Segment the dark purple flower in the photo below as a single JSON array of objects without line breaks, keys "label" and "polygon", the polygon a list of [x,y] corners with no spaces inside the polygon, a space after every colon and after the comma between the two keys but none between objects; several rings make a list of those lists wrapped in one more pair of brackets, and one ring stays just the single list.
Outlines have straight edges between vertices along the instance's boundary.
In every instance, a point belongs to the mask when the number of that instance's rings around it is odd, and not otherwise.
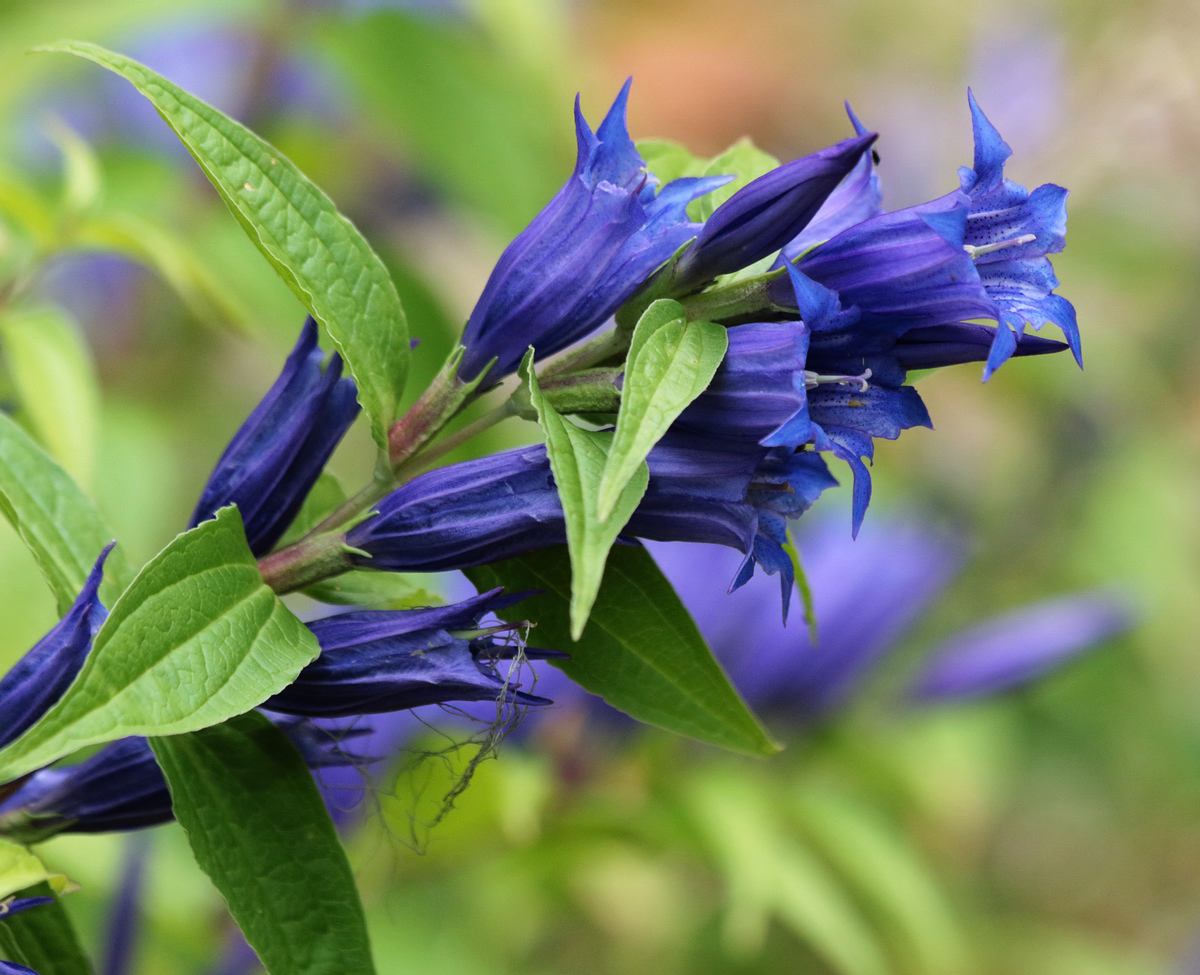
[{"label": "dark purple flower", "polygon": [[[997,327],[978,324],[960,324],[911,329],[898,338],[889,353],[903,370],[929,369],[977,361],[985,361],[996,340]],[[1034,335],[1024,334],[1019,337],[1013,354],[1017,356],[1038,355],[1060,352],[1067,348],[1066,343]]]},{"label": "dark purple flower", "polygon": [[77,675],[91,647],[93,637],[107,616],[107,612],[99,600],[97,592],[101,580],[104,561],[112,547],[111,543],[99,556],[75,602],[64,617],[0,679],[0,714],[4,715],[0,729],[0,748],[11,743],[36,722],[62,695]]},{"label": "dark purple flower", "polygon": [[[18,791],[0,803],[0,833],[32,842],[60,832],[96,833],[137,829],[168,822],[173,818],[170,796],[165,780],[146,739],[132,736],[108,744],[80,764],[45,768],[33,773]],[[361,757],[344,751],[344,743],[369,732],[369,724],[344,729],[338,726],[313,727],[313,723],[286,716],[270,716],[288,736],[312,769],[331,764],[363,762]]]},{"label": "dark purple flower", "polygon": [[565,525],[543,446],[516,449],[430,471],[401,486],[377,505],[377,513],[347,533],[347,545],[370,556],[350,556],[364,566],[395,571],[439,571],[462,568],[501,560],[538,548],[565,542]]},{"label": "dark purple flower", "polygon": [[267,553],[287,529],[333,451],[359,411],[353,380],[342,377],[342,359],[335,353],[324,368],[316,324],[311,317],[306,320],[302,332],[279,377],[230,442],[204,488],[188,527],[214,516],[221,507],[233,503],[238,505],[251,551],[258,557]]},{"label": "dark purple flower", "polygon": [[1093,591],[1025,606],[956,634],[932,652],[910,688],[912,699],[925,703],[972,698],[997,693],[1025,684],[1082,653],[1102,641],[1131,627],[1135,617],[1127,600],[1116,592]]},{"label": "dark purple flower", "polygon": [[463,380],[475,379],[495,359],[484,380],[491,383],[514,371],[530,345],[540,358],[561,350],[599,327],[665,262],[701,229],[687,219],[686,208],[691,201],[728,181],[726,177],[676,180],[656,193],[657,181],[647,170],[627,132],[625,114],[629,85],[627,81],[596,133],[587,125],[576,99],[575,116],[578,151],[575,169],[570,179],[526,229],[503,251],[465,327],[462,343],[467,348],[458,371]]},{"label": "dark purple flower", "polygon": [[680,259],[675,275],[675,290],[686,292],[720,275],[738,270],[774,253],[800,234],[847,175],[854,170],[876,138],[874,133],[865,133],[781,166],[750,182],[717,208],[705,223],[696,240]]},{"label": "dark purple flower", "polygon": [[[444,571],[495,562],[540,548],[566,543],[565,521],[544,446],[517,449],[425,473],[392,493],[377,506],[377,513],[352,529],[345,538],[353,561],[361,566],[394,571]],[[747,557],[743,575],[760,563],[769,573],[785,569],[774,519],[781,510],[794,517],[809,506],[821,491],[835,484],[822,460],[816,455],[779,451],[679,431],[666,436],[647,458],[650,474],[648,489],[624,530],[625,536],[676,541],[711,542],[733,547]]]},{"label": "dark purple flower", "polygon": [[728,349],[710,385],[679,417],[673,428],[754,444],[803,444],[812,438],[807,399],[809,330],[803,323],[786,321],[739,325],[727,329]]},{"label": "dark purple flower", "polygon": [[12,962],[0,960],[0,975],[38,975],[38,973],[28,967]]},{"label": "dark purple flower", "polygon": [[322,654],[288,687],[263,705],[274,711],[311,717],[339,717],[396,711],[426,705],[459,701],[504,700],[510,703],[543,704],[551,702],[522,691],[502,677],[492,661],[511,658],[519,652],[534,660],[562,654],[521,647],[511,641],[495,640],[496,628],[480,628],[483,615],[522,600],[526,593],[504,595],[497,589],[450,606],[408,610],[355,612],[340,614],[307,624],[320,643]]}]

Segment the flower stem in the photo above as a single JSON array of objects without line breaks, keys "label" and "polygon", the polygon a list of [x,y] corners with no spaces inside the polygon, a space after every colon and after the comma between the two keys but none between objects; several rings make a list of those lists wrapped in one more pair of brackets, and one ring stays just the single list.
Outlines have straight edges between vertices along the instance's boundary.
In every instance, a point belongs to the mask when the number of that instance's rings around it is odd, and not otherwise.
[{"label": "flower stem", "polygon": [[342,574],[353,568],[343,534],[338,532],[329,532],[324,534],[312,535],[265,557],[259,561],[258,568],[266,584],[279,594],[296,591],[323,579]]}]

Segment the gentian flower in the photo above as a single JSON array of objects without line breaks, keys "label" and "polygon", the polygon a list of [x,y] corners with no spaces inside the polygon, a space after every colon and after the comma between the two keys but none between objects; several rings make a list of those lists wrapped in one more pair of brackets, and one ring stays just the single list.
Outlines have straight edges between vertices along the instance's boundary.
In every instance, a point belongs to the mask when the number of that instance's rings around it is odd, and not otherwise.
[{"label": "gentian flower", "polygon": [[[782,725],[806,728],[835,719],[849,707],[872,672],[894,651],[916,622],[930,611],[962,568],[965,552],[960,540],[912,521],[875,519],[854,542],[827,517],[800,531],[797,541],[815,606],[816,643],[804,626],[782,624],[777,609],[778,592],[764,580],[757,580],[728,595],[722,582],[739,565],[733,552],[717,546],[683,546],[647,543],[652,555],[689,610],[713,652],[750,706]],[[1131,625],[1132,616],[1126,603],[1109,592],[1095,591],[1026,606],[951,638],[927,656],[905,696],[917,704],[938,704],[1004,692],[1041,678]],[[562,708],[583,694],[554,670],[547,675],[547,691]]]},{"label": "gentian flower", "polygon": [[970,199],[965,241],[987,293],[997,306],[1000,325],[985,368],[985,379],[1012,355],[1027,323],[1036,330],[1049,321],[1060,327],[1078,363],[1082,365],[1080,340],[1074,307],[1065,299],[1052,293],[1059,284],[1047,255],[1062,250],[1065,243],[1067,190],[1053,184],[1044,184],[1031,192],[1003,177],[1003,166],[1013,152],[979,107],[972,93],[968,92],[975,146],[973,167],[960,170],[961,187]]},{"label": "gentian flower", "polygon": [[844,178],[853,171],[876,138],[875,133],[862,133],[856,137],[778,167],[749,183],[716,208],[689,249],[682,256],[676,269],[674,283],[676,291],[683,293],[719,275],[736,271],[772,254],[799,235],[819,211]]},{"label": "gentian flower", "polygon": [[[513,450],[427,472],[407,483],[380,502],[375,513],[346,533],[350,561],[363,567],[394,571],[445,571],[489,563],[566,541],[565,521],[544,446]],[[646,493],[624,529],[624,536],[673,541],[711,542],[736,548],[746,559],[733,584],[738,586],[760,564],[769,572],[792,571],[782,549],[777,516],[795,516],[806,510],[823,490],[836,484],[820,457],[787,449],[776,451],[681,431],[667,435],[647,456],[650,475]]]},{"label": "gentian flower", "polygon": [[908,691],[914,700],[924,703],[966,699],[992,694],[1024,684],[1046,670],[1072,659],[1098,643],[1129,628],[1134,620],[1128,603],[1118,593],[1095,591],[1025,606],[967,629],[939,645],[927,659]]},{"label": "gentian flower", "polygon": [[239,507],[251,551],[257,556],[265,555],[288,528],[333,451],[359,411],[353,380],[342,377],[342,359],[335,353],[324,368],[315,320],[309,317],[276,382],[252,412],[223,453],[205,487],[188,527],[214,516],[218,509],[233,502]]},{"label": "gentian flower", "polygon": [[0,726],[0,747],[6,746],[25,732],[59,699],[77,675],[91,647],[92,639],[108,615],[99,600],[98,591],[104,562],[112,548],[111,543],[99,556],[76,600],[65,616],[0,679],[0,713],[5,718]]},{"label": "gentian flower", "polygon": [[686,218],[687,204],[729,180],[723,177],[677,179],[656,193],[657,181],[647,170],[627,131],[625,117],[629,86],[627,81],[595,134],[575,104],[575,120],[578,150],[575,172],[545,208],[501,255],[466,325],[461,343],[466,347],[458,375],[469,382],[488,368],[485,385],[514,371],[530,345],[541,358],[557,352],[598,328],[663,264],[701,229]]},{"label": "gentian flower", "polygon": [[[48,767],[33,773],[20,789],[0,803],[0,833],[33,842],[61,832],[96,833],[139,829],[170,821],[173,817],[170,795],[165,780],[146,739],[133,736],[112,742],[78,765]],[[338,764],[361,764],[368,759],[345,751],[345,742],[369,733],[370,727],[365,723],[350,727],[339,724],[319,726],[290,717],[269,715],[298,749],[311,769]]]},{"label": "gentian flower", "polygon": [[343,613],[307,624],[321,645],[322,653],[291,685],[263,705],[274,711],[313,717],[339,717],[401,710],[423,705],[462,701],[504,700],[509,703],[539,705],[551,702],[520,690],[483,662],[511,658],[519,652],[537,660],[563,653],[522,648],[492,639],[499,630],[510,631],[509,626],[479,629],[482,616],[520,601],[527,593],[504,594],[497,589],[453,605],[421,609]]},{"label": "gentian flower", "polygon": [[[872,669],[895,648],[906,632],[931,608],[960,569],[965,551],[952,537],[916,524],[884,520],[875,522],[853,543],[828,520],[819,521],[797,539],[815,604],[817,643],[812,643],[805,628],[782,626],[772,609],[776,596],[771,586],[755,583],[721,600],[717,582],[733,560],[723,550],[654,546],[651,550],[740,691],[754,707],[804,725],[830,718],[845,708]],[[1035,680],[1132,625],[1129,606],[1110,592],[1092,592],[1029,605],[958,634],[927,655],[907,694],[919,703],[940,703],[1002,692]]]}]

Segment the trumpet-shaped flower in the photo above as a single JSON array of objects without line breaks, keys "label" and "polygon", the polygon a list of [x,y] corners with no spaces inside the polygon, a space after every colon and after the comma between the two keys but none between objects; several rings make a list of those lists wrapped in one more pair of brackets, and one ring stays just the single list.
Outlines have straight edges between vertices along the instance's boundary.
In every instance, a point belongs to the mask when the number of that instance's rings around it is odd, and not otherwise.
[{"label": "trumpet-shaped flower", "polygon": [[213,516],[220,508],[233,502],[239,507],[251,551],[257,556],[266,555],[287,529],[339,441],[359,412],[353,380],[342,377],[342,359],[335,353],[324,367],[316,323],[309,317],[276,382],[251,413],[223,453],[205,487],[190,522],[190,527]]},{"label": "trumpet-shaped flower", "polygon": [[395,711],[424,705],[463,701],[504,700],[508,702],[537,705],[551,703],[519,689],[501,677],[493,661],[510,658],[520,652],[532,659],[566,655],[557,652],[538,650],[495,639],[497,632],[510,632],[510,627],[480,629],[483,615],[522,600],[528,593],[504,594],[498,589],[450,606],[394,611],[366,611],[340,614],[308,624],[321,646],[321,655],[301,673],[295,682],[265,703],[267,708],[285,713],[313,717],[337,717]]},{"label": "trumpet-shaped flower", "polygon": [[1059,284],[1047,255],[1061,251],[1065,243],[1067,190],[1049,183],[1030,191],[1003,177],[1003,166],[1013,152],[969,93],[975,146],[973,167],[960,170],[961,189],[971,198],[964,244],[975,261],[983,285],[998,309],[999,326],[985,369],[985,379],[1014,352],[1026,325],[1038,330],[1049,321],[1061,329],[1077,361],[1082,365],[1080,338],[1073,304],[1052,292]]},{"label": "trumpet-shaped flower", "polygon": [[575,104],[575,120],[578,152],[574,173],[544,209],[501,255],[464,329],[462,343],[466,348],[458,375],[468,382],[487,370],[485,384],[513,372],[530,345],[540,358],[561,350],[599,327],[663,264],[701,228],[687,219],[687,204],[728,181],[728,177],[677,179],[657,192],[657,180],[648,172],[628,133],[625,118],[629,86],[627,81],[595,134]]}]

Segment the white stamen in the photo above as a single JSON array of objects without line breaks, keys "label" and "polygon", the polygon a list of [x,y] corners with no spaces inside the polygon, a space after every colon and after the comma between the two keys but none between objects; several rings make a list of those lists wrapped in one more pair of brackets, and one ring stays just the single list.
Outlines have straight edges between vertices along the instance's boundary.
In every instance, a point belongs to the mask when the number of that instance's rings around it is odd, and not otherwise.
[{"label": "white stamen", "polygon": [[865,392],[869,387],[868,380],[872,375],[871,368],[866,368],[862,374],[857,376],[823,375],[805,370],[805,382],[806,388],[812,388],[824,384],[859,384],[861,392]]},{"label": "white stamen", "polygon": [[976,246],[964,244],[964,249],[973,260],[981,256],[1012,247],[1030,243],[1037,239],[1035,234],[1024,234],[1016,237],[984,245]]}]

